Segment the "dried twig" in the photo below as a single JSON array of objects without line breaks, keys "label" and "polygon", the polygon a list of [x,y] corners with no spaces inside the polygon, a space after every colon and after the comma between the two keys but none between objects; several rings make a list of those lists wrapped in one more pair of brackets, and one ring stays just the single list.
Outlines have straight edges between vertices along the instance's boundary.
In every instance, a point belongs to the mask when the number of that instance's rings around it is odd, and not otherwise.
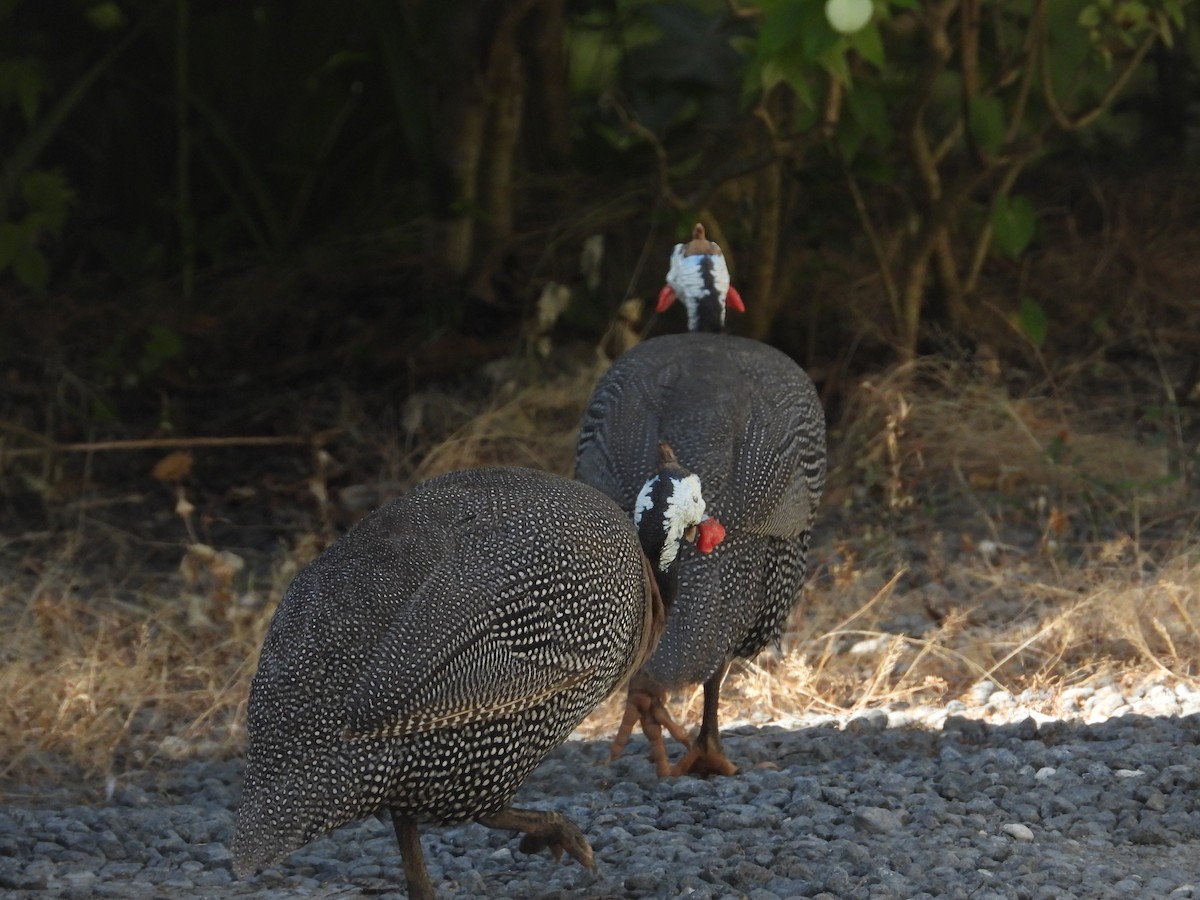
[{"label": "dried twig", "polygon": [[338,429],[325,430],[310,436],[300,435],[266,436],[231,436],[223,437],[209,436],[116,440],[61,443],[12,423],[0,421],[0,431],[15,435],[38,446],[0,449],[0,455],[10,458],[51,453],[86,453],[159,449],[176,449],[201,447],[274,446],[303,446],[322,445],[338,433]]}]

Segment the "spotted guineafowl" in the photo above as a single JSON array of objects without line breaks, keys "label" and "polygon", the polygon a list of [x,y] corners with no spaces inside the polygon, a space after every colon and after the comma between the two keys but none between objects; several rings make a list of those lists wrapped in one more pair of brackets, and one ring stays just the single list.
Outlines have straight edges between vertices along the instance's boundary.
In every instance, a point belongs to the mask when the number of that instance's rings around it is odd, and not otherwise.
[{"label": "spotted guineafowl", "polygon": [[[718,718],[719,691],[725,674],[734,657],[751,658],[779,636],[784,622],[800,598],[813,519],[823,486],[826,466],[824,415],[811,379],[785,354],[763,343],[722,333],[727,298],[734,297],[722,252],[697,225],[691,243],[677,245],[671,259],[668,285],[660,295],[660,311],[678,297],[687,309],[691,332],[652,338],[624,352],[597,384],[582,420],[575,465],[576,478],[599,489],[631,510],[641,484],[654,465],[658,441],[670,442],[682,463],[702,478],[709,510],[728,530],[722,546],[710,556],[699,556],[686,547],[681,554],[678,595],[657,651],[631,681],[625,719],[613,744],[613,756],[620,752],[638,720],[647,735],[659,774],[731,774],[737,770],[721,749]],[[704,684],[703,724],[694,743],[672,719],[664,704],[665,692],[693,684]],[[672,768],[668,762],[662,727],[688,747],[688,753]]]},{"label": "spotted guineafowl", "polygon": [[558,813],[513,809],[508,803],[529,772],[649,655],[660,634],[673,595],[680,542],[699,531],[708,546],[720,529],[706,517],[699,482],[664,449],[663,462],[639,493],[633,521],[608,498],[586,485],[519,467],[464,470],[433,478],[368,516],[302,571],[287,590],[271,623],[250,692],[246,777],[232,845],[236,873],[250,874],[344,823],[387,809],[393,820],[411,898],[433,897],[416,823],[476,820],[487,826],[525,832],[521,849],[563,851],[590,868],[592,851],[580,830]]},{"label": "spotted guineafowl", "polygon": [[744,304],[738,291],[732,285],[723,252],[717,244],[707,238],[703,224],[698,223],[694,226],[691,240],[676,245],[670,259],[667,281],[658,296],[656,312],[663,313],[678,297],[686,308],[689,332],[719,333],[724,330],[726,309],[730,307],[740,312],[745,312]]}]

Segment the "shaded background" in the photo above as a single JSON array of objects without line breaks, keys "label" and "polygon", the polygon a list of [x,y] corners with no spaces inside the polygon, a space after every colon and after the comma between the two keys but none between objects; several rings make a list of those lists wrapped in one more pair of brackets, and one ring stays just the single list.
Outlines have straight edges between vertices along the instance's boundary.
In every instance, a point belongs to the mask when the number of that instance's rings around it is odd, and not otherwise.
[{"label": "shaded background", "polygon": [[[1148,340],[1169,359],[1173,402],[1194,403],[1197,383],[1196,220],[1197,7],[1186,0],[1106,1],[874,0],[872,21],[849,36],[830,28],[823,0],[667,3],[614,0],[255,2],[6,2],[0,5],[0,415],[9,447],[31,455],[53,445],[124,438],[312,434],[341,426],[338,398],[352,392],[367,419],[399,421],[421,413],[407,401],[431,383],[468,384],[488,362],[518,359],[534,376],[601,349],[610,356],[640,333],[682,327],[680,311],[649,320],[628,303],[657,293],[671,247],[699,219],[725,248],[748,311],[732,328],[779,345],[811,371],[836,424],[860,376],[926,355],[947,355],[992,371],[1047,371],[1063,361],[1148,357]],[[12,454],[1,470],[8,513],[35,516],[57,474]],[[1179,443],[1175,470],[1188,479],[1195,451]],[[1157,411],[1129,427],[1155,429]]]},{"label": "shaded background", "polygon": [[[0,0],[0,615],[0,790],[25,795],[38,779],[102,796],[109,779],[166,761],[241,753],[246,690],[272,607],[298,569],[364,513],[429,475],[470,464],[523,464],[569,474],[580,414],[599,371],[634,339],[684,327],[680,309],[649,315],[673,246],[700,220],[723,247],[748,310],[731,328],[782,347],[815,377],[830,425],[830,476],[817,523],[805,600],[786,627],[782,651],[741,667],[722,692],[728,707],[750,717],[949,701],[986,679],[1057,714],[1063,688],[1103,682],[1193,684],[1200,651],[1200,503],[1200,180],[1197,175],[1197,3],[1172,0],[872,0],[869,24],[848,36],[830,28],[823,0],[740,2],[326,0]],[[621,710],[610,704],[587,727],[609,734]]]}]

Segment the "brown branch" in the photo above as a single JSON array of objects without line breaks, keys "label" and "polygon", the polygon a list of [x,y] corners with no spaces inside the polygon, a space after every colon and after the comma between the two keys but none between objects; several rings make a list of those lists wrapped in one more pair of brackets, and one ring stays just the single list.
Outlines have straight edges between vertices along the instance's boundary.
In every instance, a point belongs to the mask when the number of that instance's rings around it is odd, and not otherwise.
[{"label": "brown branch", "polygon": [[1046,0],[1038,0],[1031,19],[1022,54],[1021,81],[1013,108],[1005,138],[1006,144],[1012,144],[1019,132],[1020,126],[1023,121],[1028,99],[1031,93],[1034,75],[1037,69],[1036,61],[1039,44],[1045,44],[1044,40]]},{"label": "brown branch", "polygon": [[[763,125],[768,137],[768,145],[764,150],[749,156],[736,158],[714,167],[710,175],[701,182],[685,199],[689,209],[697,209],[706,204],[708,197],[721,185],[728,181],[758,172],[787,158],[796,156],[827,137],[824,128],[811,130],[799,135],[781,136],[767,106],[770,92],[760,100],[752,115]],[[830,116],[837,117],[841,106],[841,88],[835,89],[835,80],[831,79],[830,90],[824,109],[825,122]]]},{"label": "brown branch", "polygon": [[[967,295],[974,291],[991,243],[993,231],[990,218],[983,223],[976,241],[970,265],[964,285],[964,291]],[[993,193],[993,202],[1000,197],[1007,197],[1019,175],[1032,154],[1025,154],[1013,161],[1003,176],[999,185]]]},{"label": "brown branch", "polygon": [[953,246],[949,229],[942,228],[933,247],[933,255],[937,276],[941,286],[947,311],[952,327],[956,329],[960,328],[967,318],[967,309],[965,303],[963,285],[958,272],[958,264],[953,251]]},{"label": "brown branch", "polygon": [[260,436],[155,438],[61,443],[17,425],[0,421],[0,430],[17,436],[38,446],[7,449],[0,447],[0,458],[6,458],[53,453],[82,453],[168,449],[201,448],[289,446],[319,446],[329,441],[340,430],[332,429],[310,435]]},{"label": "brown branch", "polygon": [[951,185],[934,203],[922,223],[910,246],[910,258],[929,257],[939,237],[939,232],[948,226],[952,217],[966,200],[986,178],[989,173],[982,171],[976,171],[962,177]]},{"label": "brown branch", "polygon": [[833,137],[839,122],[844,101],[844,86],[838,77],[831,75],[822,114],[821,129],[823,138],[827,140]]},{"label": "brown branch", "polygon": [[[893,308],[900,344],[901,359],[910,360],[914,356],[923,300],[923,284],[936,237],[945,224],[947,215],[937,158],[931,145],[925,121],[925,112],[932,100],[935,85],[954,52],[947,30],[949,20],[957,6],[957,0],[943,0],[925,5],[920,21],[928,43],[925,63],[918,75],[911,94],[913,101],[906,115],[905,132],[910,155],[925,194],[918,206],[924,208],[922,228],[909,243],[901,260],[899,284],[896,288],[897,303]],[[935,225],[933,220],[939,207],[943,211]]]},{"label": "brown branch", "polygon": [[[601,98],[602,107],[616,113],[623,127],[649,144],[656,158],[661,199],[675,209],[699,210],[707,205],[708,199],[714,191],[726,182],[756,173],[787,158],[795,156],[825,138],[823,129],[813,129],[802,134],[780,136],[762,101],[752,114],[766,127],[770,141],[769,147],[757,153],[728,160],[712,168],[710,174],[685,196],[679,195],[671,185],[668,154],[664,145],[657,135],[633,116],[616,94],[608,93]],[[842,100],[840,88],[831,83],[830,92],[824,109],[826,118],[839,115]]]},{"label": "brown branch", "polygon": [[721,185],[727,181],[755,173],[762,169],[775,163],[780,158],[774,148],[753,155],[734,159],[715,167],[711,175],[702,181],[700,185],[683,199],[684,209],[698,209],[707,204],[707,198]]},{"label": "brown branch", "polygon": [[754,242],[751,258],[752,277],[751,282],[757,300],[747,312],[745,333],[749,337],[765,340],[784,300],[776,290],[776,273],[779,254],[782,213],[784,198],[782,165],[778,161],[773,165],[762,169],[756,180],[757,208],[754,224]]},{"label": "brown branch", "polygon": [[965,118],[959,117],[932,151],[932,159],[934,163],[940,165],[961,137],[965,129]]},{"label": "brown branch", "polygon": [[901,353],[905,359],[911,359],[915,353],[923,295],[923,284],[930,262],[950,222],[967,198],[987,177],[987,170],[977,170],[952,183],[932,203],[917,233],[908,245],[903,269],[906,273],[901,299],[903,309]]},{"label": "brown branch", "polygon": [[648,143],[655,155],[659,177],[661,196],[670,206],[681,210],[689,207],[675,192],[670,183],[669,161],[665,147],[656,134],[637,119],[611,91],[601,98],[601,105],[614,111],[625,128]]},{"label": "brown branch", "polygon": [[979,85],[978,65],[979,57],[979,42],[981,13],[979,0],[964,0],[960,17],[961,44],[960,51],[964,98],[968,101],[978,93]]},{"label": "brown branch", "polygon": [[743,8],[738,5],[737,0],[727,0],[727,9],[731,17],[736,20],[743,20],[756,18],[762,15],[762,10],[756,7]]},{"label": "brown branch", "polygon": [[931,149],[924,121],[924,112],[931,101],[936,80],[944,70],[953,50],[947,31],[948,21],[957,5],[956,0],[945,0],[928,8],[923,19],[929,45],[927,63],[920,73],[912,92],[915,102],[909,113],[907,126],[909,146],[918,175],[924,185],[928,199],[936,199],[941,191],[937,162]]},{"label": "brown branch", "polygon": [[843,161],[842,168],[862,227],[874,254],[883,282],[885,291],[894,320],[898,324],[903,321],[898,290],[891,268],[890,254],[885,251],[873,222],[856,178]]},{"label": "brown branch", "polygon": [[1068,117],[1064,112],[1055,93],[1050,78],[1048,42],[1042,42],[1040,66],[1044,100],[1054,119],[1054,124],[1065,131],[1072,131],[1084,128],[1105,112],[1128,82],[1158,38],[1157,33],[1151,32],[1146,36],[1128,61],[1124,69],[1092,109],[1073,118]]}]

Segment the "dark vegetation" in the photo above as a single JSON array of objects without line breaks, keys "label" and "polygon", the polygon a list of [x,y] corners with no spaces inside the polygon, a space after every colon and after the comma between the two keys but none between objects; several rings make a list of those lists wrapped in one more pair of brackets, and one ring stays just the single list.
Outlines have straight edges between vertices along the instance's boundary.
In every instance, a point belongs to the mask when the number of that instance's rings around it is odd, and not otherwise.
[{"label": "dark vegetation", "polygon": [[[568,0],[288,0],[0,0],[0,564],[14,638],[4,646],[0,689],[17,699],[7,731],[27,735],[6,771],[22,773],[42,750],[96,754],[86,765],[110,766],[136,734],[209,734],[236,747],[245,684],[267,608],[296,566],[367,509],[423,476],[459,465],[504,461],[568,471],[578,418],[600,358],[640,335],[683,327],[678,310],[656,320],[635,302],[657,294],[671,247],[699,220],[725,249],[748,312],[732,329],[780,345],[811,372],[827,405],[833,465],[812,596],[831,601],[812,629],[833,629],[921,553],[927,580],[946,582],[931,535],[942,529],[964,548],[1025,528],[1028,550],[1053,569],[1069,544],[1074,565],[1128,553],[1140,578],[1151,538],[1175,554],[1194,529],[1200,450],[1200,163],[1197,5],[1189,0],[875,0],[871,23],[849,36],[832,30],[822,0],[652,2]],[[1100,624],[1053,633],[1063,671],[991,644],[936,672],[945,692],[981,675],[1067,680]],[[1178,674],[1189,672],[1196,567],[1185,560],[1179,596],[1163,588],[1164,645],[1153,635],[1124,656]],[[886,657],[859,698],[860,672],[805,688],[841,709],[895,689]],[[966,619],[923,598],[924,582],[909,572],[913,613],[959,628]],[[828,641],[798,664],[808,678],[834,656]],[[115,678],[107,693],[85,678],[98,658]],[[1021,610],[1021,587],[999,588]],[[909,550],[882,549],[885,534]]]}]

